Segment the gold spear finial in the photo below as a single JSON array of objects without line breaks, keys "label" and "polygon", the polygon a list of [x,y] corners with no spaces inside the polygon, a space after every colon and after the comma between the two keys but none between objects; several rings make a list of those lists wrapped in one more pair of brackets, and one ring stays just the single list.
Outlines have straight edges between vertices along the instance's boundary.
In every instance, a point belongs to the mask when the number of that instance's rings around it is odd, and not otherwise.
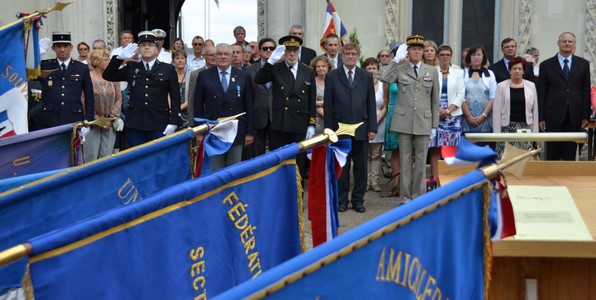
[{"label": "gold spear finial", "polygon": [[307,140],[305,140],[299,143],[300,149],[303,150],[308,149],[320,144],[324,143],[329,144],[337,142],[339,140],[338,136],[343,135],[347,135],[354,136],[357,128],[363,124],[362,122],[355,124],[349,124],[339,123],[339,128],[335,132],[329,128],[325,128],[323,133],[315,136]]},{"label": "gold spear finial", "polygon": [[52,7],[36,12],[24,17],[5,25],[1,27],[0,26],[0,31],[10,27],[20,22],[22,22],[28,20],[37,16],[41,14],[46,14],[52,11],[61,11],[67,6],[77,1],[78,0],[65,0],[67,1],[62,0],[64,1],[59,1]]}]

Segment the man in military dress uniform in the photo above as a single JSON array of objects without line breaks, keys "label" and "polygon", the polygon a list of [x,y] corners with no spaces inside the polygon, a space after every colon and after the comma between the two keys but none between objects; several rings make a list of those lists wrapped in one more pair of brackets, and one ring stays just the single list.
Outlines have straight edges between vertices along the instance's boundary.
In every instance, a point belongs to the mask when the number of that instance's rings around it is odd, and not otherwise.
[{"label": "man in military dress uniform", "polygon": [[[438,127],[439,117],[439,101],[440,93],[438,80],[440,80],[437,69],[421,62],[425,42],[423,35],[411,35],[406,40],[409,63],[399,65],[399,57],[394,58],[386,68],[382,69],[380,80],[388,83],[397,82],[399,92],[390,129],[398,133],[400,153],[400,186],[402,200],[406,202],[424,194],[426,190],[425,180],[426,160],[431,133]],[[415,156],[414,167],[412,160]]]},{"label": "man in military dress uniform", "polygon": [[[279,45],[270,56],[266,64],[254,75],[254,84],[266,84],[271,81],[271,88],[273,92],[271,128],[269,147],[271,151],[288,144],[301,141],[314,135],[315,125],[315,116],[316,88],[314,71],[306,65],[298,62],[298,52],[303,40],[295,36],[284,36],[279,41]],[[298,155],[297,162],[303,176],[305,155]],[[285,55],[285,59],[282,63],[277,62]]]},{"label": "man in military dress uniform", "polygon": [[41,109],[36,116],[36,122],[39,129],[52,127],[75,122],[94,119],[94,95],[92,83],[88,66],[80,62],[73,60],[70,55],[73,48],[71,41],[71,34],[68,32],[54,32],[52,35],[53,44],[51,49],[56,52],[56,59],[42,60],[41,65],[41,69],[43,73],[50,73],[46,77],[39,79],[42,89]]},{"label": "man in military dress uniform", "polygon": [[[180,122],[179,114],[181,101],[178,81],[174,66],[157,60],[158,50],[155,34],[149,31],[143,31],[138,34],[139,45],[132,43],[126,46],[119,55],[113,57],[104,72],[103,78],[109,81],[127,81],[130,91],[130,99],[126,109],[126,119],[124,125],[127,131],[130,146],[136,146],[174,132]],[[138,54],[136,53],[138,49],[142,59],[137,62],[130,60]],[[123,63],[127,64],[120,68]]]}]

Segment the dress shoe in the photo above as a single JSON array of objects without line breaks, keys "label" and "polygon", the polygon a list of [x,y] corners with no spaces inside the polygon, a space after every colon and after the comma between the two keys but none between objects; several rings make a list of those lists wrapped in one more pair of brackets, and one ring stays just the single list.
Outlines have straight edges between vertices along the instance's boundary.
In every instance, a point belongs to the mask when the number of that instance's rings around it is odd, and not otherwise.
[{"label": "dress shoe", "polygon": [[339,204],[338,209],[339,212],[343,212],[347,211],[347,204]]},{"label": "dress shoe", "polygon": [[366,210],[363,204],[357,203],[358,204],[353,204],[352,206],[355,211],[359,213],[364,213]]}]

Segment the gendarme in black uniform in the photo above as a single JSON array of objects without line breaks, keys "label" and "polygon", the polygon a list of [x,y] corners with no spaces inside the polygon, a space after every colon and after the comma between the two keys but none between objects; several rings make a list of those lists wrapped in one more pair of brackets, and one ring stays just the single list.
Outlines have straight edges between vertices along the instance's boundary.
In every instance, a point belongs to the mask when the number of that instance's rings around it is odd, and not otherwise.
[{"label": "gendarme in black uniform", "polygon": [[93,87],[88,66],[70,58],[70,52],[72,48],[70,33],[62,32],[54,32],[52,49],[56,52],[58,58],[41,61],[41,67],[42,73],[50,73],[44,78],[39,78],[42,88],[41,108],[36,117],[36,122],[39,128],[47,128],[75,122],[94,119],[94,98]]},{"label": "gendarme in black uniform", "polygon": [[[124,61],[114,55],[103,74],[103,78],[109,81],[127,81],[130,92],[130,98],[127,107],[124,108],[126,117],[124,124],[125,128],[148,133],[147,138],[157,138],[164,129],[170,124],[177,125],[181,122],[179,116],[181,101],[178,81],[174,66],[154,59],[151,68],[148,72],[142,60],[138,62],[132,61],[127,62],[125,66],[120,67]],[[139,43],[148,41],[155,42],[155,36],[150,32],[141,32],[139,36]],[[129,142],[134,146],[129,131]],[[170,96],[170,103],[167,101]]]}]

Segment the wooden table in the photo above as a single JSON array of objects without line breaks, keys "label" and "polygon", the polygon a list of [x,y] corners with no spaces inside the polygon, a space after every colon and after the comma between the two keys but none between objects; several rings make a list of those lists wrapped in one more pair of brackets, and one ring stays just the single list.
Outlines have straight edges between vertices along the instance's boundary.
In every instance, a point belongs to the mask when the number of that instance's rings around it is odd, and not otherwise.
[{"label": "wooden table", "polygon": [[[538,299],[542,300],[555,299],[596,299],[596,241],[525,241],[508,238],[493,244],[494,255],[492,277],[489,294],[489,299],[525,299],[525,279],[536,279],[538,283]],[[593,238],[596,239],[596,162],[563,162],[541,161],[528,163],[523,177],[520,181],[511,175],[506,175],[508,185],[566,186],[574,199],[576,205]],[[446,166],[441,160],[439,166],[441,182],[447,183],[467,172],[472,168]]]}]

